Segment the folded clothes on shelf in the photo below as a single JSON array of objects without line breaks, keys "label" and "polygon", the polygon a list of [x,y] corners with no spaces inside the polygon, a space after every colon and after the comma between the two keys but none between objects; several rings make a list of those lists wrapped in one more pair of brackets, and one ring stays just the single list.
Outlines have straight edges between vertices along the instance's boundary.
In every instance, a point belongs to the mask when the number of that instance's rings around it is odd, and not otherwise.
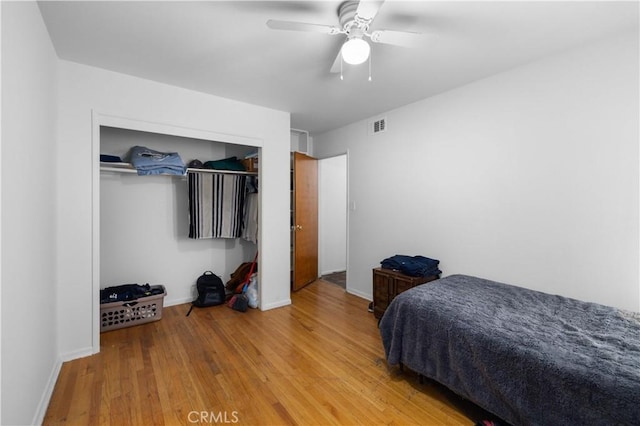
[{"label": "folded clothes on shelf", "polygon": [[237,171],[245,171],[246,169],[242,162],[238,158],[234,156],[219,160],[209,161],[204,162],[203,167],[206,169],[226,170]]},{"label": "folded clothes on shelf", "polygon": [[129,161],[137,171],[139,175],[156,175],[160,174],[181,175],[186,175],[186,168],[181,158],[177,152],[161,152],[141,146],[133,146],[129,152]]}]

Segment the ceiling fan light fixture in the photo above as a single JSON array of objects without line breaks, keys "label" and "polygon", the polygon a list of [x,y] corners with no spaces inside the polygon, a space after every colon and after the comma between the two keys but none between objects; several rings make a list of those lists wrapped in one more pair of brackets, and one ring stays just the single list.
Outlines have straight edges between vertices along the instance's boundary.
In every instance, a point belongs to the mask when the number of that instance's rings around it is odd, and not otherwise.
[{"label": "ceiling fan light fixture", "polygon": [[370,52],[370,47],[368,43],[364,40],[360,38],[351,38],[343,44],[341,51],[343,59],[346,63],[353,65],[357,65],[363,63],[368,59]]}]

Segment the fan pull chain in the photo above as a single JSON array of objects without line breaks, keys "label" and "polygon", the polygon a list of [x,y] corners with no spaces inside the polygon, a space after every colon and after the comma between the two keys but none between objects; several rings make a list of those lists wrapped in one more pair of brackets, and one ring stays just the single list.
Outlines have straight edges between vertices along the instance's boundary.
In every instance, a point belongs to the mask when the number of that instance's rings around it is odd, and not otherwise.
[{"label": "fan pull chain", "polygon": [[340,56],[340,79],[343,80],[344,80],[343,75],[343,59],[341,53]]},{"label": "fan pull chain", "polygon": [[368,81],[370,82],[372,81],[371,72],[371,56],[372,56],[370,53],[369,58],[369,72]]}]

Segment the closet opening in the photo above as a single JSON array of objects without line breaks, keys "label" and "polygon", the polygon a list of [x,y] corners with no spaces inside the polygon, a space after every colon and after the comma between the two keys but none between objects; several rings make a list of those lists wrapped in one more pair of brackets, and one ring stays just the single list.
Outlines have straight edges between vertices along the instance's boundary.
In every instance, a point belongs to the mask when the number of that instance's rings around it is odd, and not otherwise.
[{"label": "closet opening", "polygon": [[[259,251],[259,233],[257,209],[259,202],[259,172],[261,141],[252,139],[103,116],[94,117],[94,170],[93,295],[94,306],[93,353],[99,352],[101,327],[100,310],[100,289],[121,284],[163,285],[166,290],[164,307],[194,301],[196,295],[195,282],[205,271],[212,271],[225,282],[241,263],[252,260]],[[189,170],[186,176],[156,175],[139,176],[135,170],[124,172],[113,170],[98,161],[102,154],[119,157],[126,162],[128,152],[134,146],[142,146],[159,152],[177,152],[186,166],[193,160],[205,162],[234,158],[239,159],[256,158],[247,163],[258,168],[253,172],[230,172],[219,179],[238,179],[244,189],[252,181],[257,193],[243,193],[243,208],[252,198],[255,223],[248,229],[246,221],[241,228],[227,225],[227,219],[219,221],[229,228],[211,238],[193,233],[192,214],[189,208],[193,191],[189,191],[189,174],[219,176],[223,173],[207,173]],[[247,220],[243,212],[242,219]]]}]

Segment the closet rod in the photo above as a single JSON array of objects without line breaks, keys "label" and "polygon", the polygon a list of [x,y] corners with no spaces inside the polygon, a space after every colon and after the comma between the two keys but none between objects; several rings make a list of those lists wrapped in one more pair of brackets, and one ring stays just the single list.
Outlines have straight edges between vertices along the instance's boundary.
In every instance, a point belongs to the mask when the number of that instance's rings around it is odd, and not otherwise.
[{"label": "closet rod", "polygon": [[[126,173],[137,174],[137,170],[129,163],[101,163],[100,170],[103,171],[109,172]],[[237,171],[229,170],[209,169],[187,168],[187,173],[204,173],[227,174],[250,175],[258,175],[258,172]],[[163,176],[180,176],[178,175],[164,174]]]}]

